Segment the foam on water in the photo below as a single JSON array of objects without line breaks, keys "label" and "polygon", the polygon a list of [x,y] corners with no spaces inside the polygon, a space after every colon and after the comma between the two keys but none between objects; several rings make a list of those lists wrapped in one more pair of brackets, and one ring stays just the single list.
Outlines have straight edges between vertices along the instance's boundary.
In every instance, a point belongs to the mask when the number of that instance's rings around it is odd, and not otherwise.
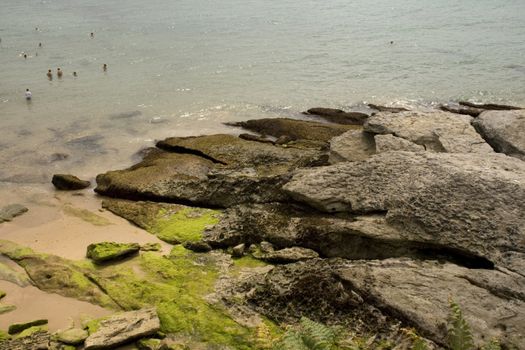
[{"label": "foam on water", "polygon": [[[0,162],[0,181],[47,182],[51,173],[62,171],[90,177],[108,169],[128,165],[133,153],[160,138],[229,131],[221,122],[269,116],[294,116],[304,109],[316,106],[349,107],[368,102],[423,106],[452,99],[464,99],[521,104],[525,104],[525,2],[521,0],[498,2],[488,0],[440,1],[423,0],[289,1],[233,0],[139,0],[3,0],[0,6],[0,118]],[[64,78],[48,81],[45,74],[49,68],[55,72],[58,66],[64,71]],[[28,105],[22,95],[27,87],[33,92],[33,101]],[[108,64],[108,72],[101,71],[104,63]],[[20,56],[23,51],[28,54],[27,60]]]}]

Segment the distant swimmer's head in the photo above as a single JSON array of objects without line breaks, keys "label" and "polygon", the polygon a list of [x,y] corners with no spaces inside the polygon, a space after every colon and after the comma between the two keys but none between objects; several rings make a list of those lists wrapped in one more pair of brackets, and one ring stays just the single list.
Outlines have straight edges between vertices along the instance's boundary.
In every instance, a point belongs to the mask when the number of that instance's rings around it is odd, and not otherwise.
[{"label": "distant swimmer's head", "polygon": [[107,64],[103,64],[103,70],[106,71],[107,69]]},{"label": "distant swimmer's head", "polygon": [[42,47],[42,43],[38,43],[40,44],[37,46]]},{"label": "distant swimmer's head", "polygon": [[394,44],[394,41],[390,41],[390,44]]},{"label": "distant swimmer's head", "polygon": [[48,74],[51,74],[51,69],[49,69],[48,72]]},{"label": "distant swimmer's head", "polygon": [[94,37],[94,33],[92,31],[90,34],[91,39],[92,38]]},{"label": "distant swimmer's head", "polygon": [[27,58],[27,54],[24,54],[23,56],[26,60]]},{"label": "distant swimmer's head", "polygon": [[73,76],[77,77],[77,73],[75,70],[73,73]]}]

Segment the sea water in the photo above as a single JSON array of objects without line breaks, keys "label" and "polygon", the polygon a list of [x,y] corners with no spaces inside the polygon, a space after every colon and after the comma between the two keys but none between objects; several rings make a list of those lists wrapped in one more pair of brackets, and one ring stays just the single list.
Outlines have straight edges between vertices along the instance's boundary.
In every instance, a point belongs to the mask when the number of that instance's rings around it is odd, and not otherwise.
[{"label": "sea water", "polygon": [[[100,172],[129,165],[135,152],[165,137],[231,132],[222,122],[263,117],[298,116],[301,111],[316,106],[351,108],[367,102],[423,106],[459,99],[517,104],[525,104],[525,0],[513,0],[178,0],[0,0],[0,180],[3,184],[48,183],[51,173],[66,172],[89,178]],[[26,102],[23,93],[27,87],[33,92],[32,102]],[[55,74],[52,82],[45,77],[48,68]],[[65,73],[61,80],[55,75],[58,67]]]}]

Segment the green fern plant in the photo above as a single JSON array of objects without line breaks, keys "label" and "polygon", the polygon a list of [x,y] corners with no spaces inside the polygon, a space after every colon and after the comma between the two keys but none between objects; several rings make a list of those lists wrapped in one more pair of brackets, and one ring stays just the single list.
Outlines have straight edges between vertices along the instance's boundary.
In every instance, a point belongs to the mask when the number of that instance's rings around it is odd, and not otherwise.
[{"label": "green fern plant", "polygon": [[473,338],[470,328],[466,320],[464,319],[463,314],[459,305],[451,299],[449,299],[450,309],[450,313],[448,323],[448,343],[451,350],[471,350],[475,349]]},{"label": "green fern plant", "polygon": [[319,323],[313,321],[303,316],[300,321],[300,326],[296,329],[290,329],[286,332],[278,343],[274,347],[275,350],[333,350],[338,349],[337,345],[338,335],[336,329],[328,327]]}]

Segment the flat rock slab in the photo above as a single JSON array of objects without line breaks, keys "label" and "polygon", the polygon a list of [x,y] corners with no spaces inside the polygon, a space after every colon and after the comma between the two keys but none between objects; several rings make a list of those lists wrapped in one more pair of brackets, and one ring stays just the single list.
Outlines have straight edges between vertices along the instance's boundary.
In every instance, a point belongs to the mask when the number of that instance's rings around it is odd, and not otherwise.
[{"label": "flat rock slab", "polygon": [[466,101],[460,101],[459,104],[463,106],[471,107],[476,108],[488,110],[518,110],[522,109],[521,107],[506,105],[490,103],[485,104],[479,103],[474,103]]},{"label": "flat rock slab", "polygon": [[346,112],[342,110],[338,109],[328,108],[312,108],[307,110],[304,114],[311,115],[315,115],[320,117],[330,122],[338,124],[349,124],[362,125],[366,120],[369,116],[368,114],[359,112]]},{"label": "flat rock slab", "polygon": [[414,152],[425,151],[425,147],[417,144],[413,142],[400,137],[395,136],[391,134],[385,134],[387,135],[380,134],[374,136],[376,151],[378,153],[392,151],[409,151]]},{"label": "flat rock slab", "polygon": [[49,345],[51,336],[48,332],[44,331],[40,331],[34,333],[27,337],[3,341],[0,341],[0,350],[45,350],[49,349]]},{"label": "flat rock slab", "polygon": [[516,291],[524,291],[525,279],[519,276],[494,270],[471,270],[451,264],[442,264],[431,261],[423,262],[419,261],[390,259],[381,261],[357,261],[339,269],[338,274],[344,285],[348,285],[366,301],[386,312],[395,315],[416,328],[423,335],[443,345],[447,343],[446,321],[450,311],[449,299],[452,298],[460,307],[474,335],[476,343],[480,345],[487,342],[492,338],[496,338],[506,345],[513,345],[520,349],[525,349],[525,301],[522,295],[510,295],[502,293],[505,288]]},{"label": "flat rock slab", "polygon": [[86,256],[90,259],[97,263],[102,263],[115,260],[121,259],[128,256],[138,253],[140,249],[140,245],[137,243],[126,243],[104,242],[90,244],[87,248],[87,252]]},{"label": "flat rock slab", "polygon": [[55,187],[60,190],[77,190],[87,188],[92,184],[88,181],[79,179],[79,178],[73,175],[67,174],[54,174],[52,180],[52,182]]},{"label": "flat rock slab", "polygon": [[65,344],[72,345],[78,345],[82,344],[89,335],[87,331],[83,329],[77,328],[71,328],[66,330],[60,331],[55,334],[57,340]]},{"label": "flat rock slab", "polygon": [[311,249],[300,247],[291,247],[262,254],[260,257],[263,260],[272,263],[279,263],[277,264],[285,263],[289,263],[306,260],[317,258],[320,257],[318,253]]},{"label": "flat rock slab", "polygon": [[487,142],[497,151],[520,159],[525,161],[525,110],[515,110],[513,111],[487,111],[482,113],[473,123]]},{"label": "flat rock slab", "polygon": [[140,310],[127,312],[111,316],[100,321],[98,330],[88,336],[85,342],[85,350],[108,349],[131,342],[137,339],[151,335],[160,330],[160,321],[154,308]]},{"label": "flat rock slab", "polygon": [[437,152],[460,153],[493,153],[492,148],[484,141],[471,124],[472,117],[464,115],[460,115],[438,111],[433,112],[402,112],[394,114],[390,113],[379,113],[369,118],[364,125],[364,130],[376,134],[390,134],[407,140],[422,146],[428,151]]},{"label": "flat rock slab", "polygon": [[8,221],[10,221],[15,217],[21,215],[29,210],[29,209],[22,205],[18,204],[10,204],[0,209],[0,223]]},{"label": "flat rock slab", "polygon": [[229,124],[229,125],[241,127],[248,130],[256,132],[263,135],[269,135],[277,138],[286,136],[293,140],[301,139],[327,142],[332,138],[356,127],[349,125],[332,124],[285,118],[267,118],[263,119],[251,120]]},{"label": "flat rock slab", "polygon": [[8,331],[9,334],[14,334],[19,333],[28,328],[35,326],[39,326],[48,324],[48,320],[44,319],[38,319],[40,320],[29,321],[31,322],[13,324],[9,326]]},{"label": "flat rock slab", "polygon": [[300,170],[284,188],[293,198],[325,212],[344,212],[363,214],[385,213],[388,225],[405,234],[407,239],[419,241],[432,242],[460,251],[471,258],[480,257],[522,273],[525,259],[525,163],[517,159],[496,153],[482,154],[455,154],[422,152],[418,153],[404,152],[388,152],[378,154],[365,161],[341,163],[331,166]]},{"label": "flat rock slab", "polygon": [[242,202],[257,202],[282,201],[288,198],[279,188],[288,179],[290,171],[300,167],[312,166],[327,163],[327,155],[318,149],[274,146],[270,144],[244,140],[230,135],[209,135],[200,137],[182,138],[169,138],[157,144],[165,150],[149,151],[143,161],[125,170],[111,171],[97,176],[96,192],[107,196],[139,200],[150,200],[211,207],[226,207]]}]

